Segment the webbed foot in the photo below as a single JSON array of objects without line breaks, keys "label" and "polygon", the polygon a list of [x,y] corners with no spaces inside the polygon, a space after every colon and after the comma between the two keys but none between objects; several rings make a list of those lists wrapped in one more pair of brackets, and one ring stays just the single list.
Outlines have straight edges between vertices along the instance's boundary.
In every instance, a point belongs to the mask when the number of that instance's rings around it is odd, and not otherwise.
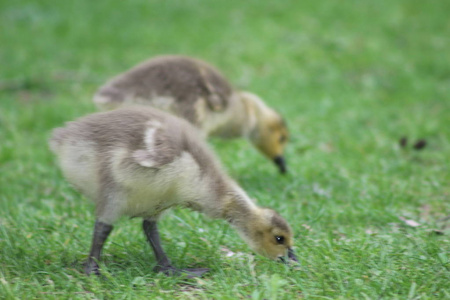
[{"label": "webbed foot", "polygon": [[85,265],[84,271],[86,275],[90,276],[92,274],[98,276],[102,275],[101,274],[99,270],[99,266],[98,265],[95,261],[91,260],[89,260]]}]

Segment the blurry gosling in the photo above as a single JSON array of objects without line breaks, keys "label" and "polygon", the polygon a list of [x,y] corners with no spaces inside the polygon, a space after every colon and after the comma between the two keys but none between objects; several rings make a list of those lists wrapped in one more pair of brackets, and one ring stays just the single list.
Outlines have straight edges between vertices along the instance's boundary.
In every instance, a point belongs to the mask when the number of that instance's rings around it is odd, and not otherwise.
[{"label": "blurry gosling", "polygon": [[218,70],[204,62],[193,58],[182,56],[160,56],[144,62],[106,82],[96,93],[93,100],[101,110],[109,110],[132,104],[144,104],[164,110],[188,120],[192,124],[201,129],[204,135],[225,138],[231,138],[244,137],[249,139],[256,148],[277,165],[281,173],[286,173],[286,165],[283,153],[288,137],[288,132],[285,122],[279,114],[269,107],[255,94],[234,90],[230,84]]},{"label": "blurry gosling", "polygon": [[93,273],[100,274],[98,263],[102,248],[115,223],[121,216],[143,217],[143,230],[154,252],[157,262],[155,269],[168,275],[186,273],[190,276],[200,276],[208,269],[189,269],[181,270],[174,268],[162,248],[156,223],[164,211],[174,206],[183,206],[204,213],[210,217],[226,219],[255,252],[272,259],[283,259],[286,255],[293,260],[297,260],[292,250],[293,238],[291,229],[286,221],[274,210],[258,207],[237,184],[222,171],[217,160],[208,148],[196,129],[184,120],[149,107],[130,107],[107,112],[93,114],[69,123],[65,127],[55,129],[49,142],[51,148],[58,158],[60,166],[66,179],[85,195],[96,203],[96,219],[91,250],[85,270],[87,274]]}]

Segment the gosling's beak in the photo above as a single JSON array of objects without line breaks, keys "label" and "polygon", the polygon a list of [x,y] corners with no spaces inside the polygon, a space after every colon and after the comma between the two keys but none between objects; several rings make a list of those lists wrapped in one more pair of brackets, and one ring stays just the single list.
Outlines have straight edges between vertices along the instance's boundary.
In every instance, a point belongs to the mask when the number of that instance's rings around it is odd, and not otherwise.
[{"label": "gosling's beak", "polygon": [[282,174],[285,174],[287,170],[286,165],[286,164],[285,160],[283,156],[276,156],[273,160],[276,165],[277,165],[279,169]]},{"label": "gosling's beak", "polygon": [[[289,248],[288,251],[288,259],[290,260],[294,260],[292,261],[298,262],[298,260],[295,254],[294,253],[292,248]],[[283,256],[279,256],[281,257],[278,257],[280,261],[284,263],[284,264],[288,264],[290,262]]]},{"label": "gosling's beak", "polygon": [[298,260],[292,248],[289,248],[288,251],[288,257],[291,261],[292,260],[296,262],[298,262]]}]

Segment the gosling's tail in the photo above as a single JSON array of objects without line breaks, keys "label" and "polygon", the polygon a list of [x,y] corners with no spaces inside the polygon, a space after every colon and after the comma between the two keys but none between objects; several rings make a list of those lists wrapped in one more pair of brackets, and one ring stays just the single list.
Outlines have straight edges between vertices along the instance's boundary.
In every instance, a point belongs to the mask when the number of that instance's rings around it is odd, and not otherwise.
[{"label": "gosling's tail", "polygon": [[93,101],[98,108],[103,111],[110,110],[114,109],[120,106],[125,101],[125,97],[123,93],[119,90],[110,86],[106,85],[106,86],[100,88],[96,93],[93,98]]},{"label": "gosling's tail", "polygon": [[65,133],[65,128],[57,128],[52,131],[52,134],[49,140],[48,141],[49,147],[52,152],[56,154],[58,153],[64,140]]}]

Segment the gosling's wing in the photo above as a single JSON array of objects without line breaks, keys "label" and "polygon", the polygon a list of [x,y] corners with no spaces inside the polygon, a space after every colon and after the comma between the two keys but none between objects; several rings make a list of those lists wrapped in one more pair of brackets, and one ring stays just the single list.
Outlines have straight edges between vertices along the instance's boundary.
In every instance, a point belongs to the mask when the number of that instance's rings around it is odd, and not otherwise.
[{"label": "gosling's wing", "polygon": [[211,111],[219,112],[224,110],[228,107],[228,103],[232,93],[233,89],[229,82],[217,69],[210,65],[200,60],[196,60],[196,64],[198,72],[199,78],[199,84],[202,88],[204,92],[205,99]]},{"label": "gosling's wing", "polygon": [[133,161],[143,167],[155,168],[159,168],[174,161],[180,154],[183,150],[184,147],[182,134],[185,130],[184,126],[190,126],[185,122],[180,122],[181,120],[165,116],[167,117],[159,120],[153,120],[146,122],[144,132],[142,138],[142,142],[131,154]]}]

